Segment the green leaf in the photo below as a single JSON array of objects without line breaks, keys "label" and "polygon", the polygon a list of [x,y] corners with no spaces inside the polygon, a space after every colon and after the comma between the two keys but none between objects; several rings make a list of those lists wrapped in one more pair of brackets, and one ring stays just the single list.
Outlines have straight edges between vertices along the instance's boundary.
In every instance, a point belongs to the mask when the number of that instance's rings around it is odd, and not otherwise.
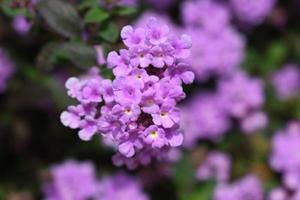
[{"label": "green leaf", "polygon": [[38,12],[52,29],[63,36],[68,37],[74,37],[80,35],[83,24],[80,17],[77,12],[75,8],[70,4],[59,0],[51,0],[47,1],[42,1],[38,3],[36,8]]},{"label": "green leaf", "polygon": [[109,14],[105,11],[99,8],[93,8],[89,10],[85,16],[84,21],[88,23],[98,23],[103,21],[109,18]]},{"label": "green leaf", "polygon": [[47,71],[53,69],[53,64],[55,63],[57,54],[57,49],[59,49],[60,45],[60,43],[56,42],[50,42],[44,46],[39,53],[37,57],[37,66],[42,69]]},{"label": "green leaf", "polygon": [[72,42],[68,43],[62,43],[62,44],[55,42],[50,42],[42,48],[37,58],[37,62],[39,67],[44,70],[49,70],[53,69],[54,65],[59,61],[59,58],[62,58],[66,60],[70,61],[77,67],[84,69],[91,66],[96,65],[96,53],[95,49],[91,46],[86,45],[81,43],[76,43]]},{"label": "green leaf", "polygon": [[137,13],[137,9],[133,7],[120,7],[116,8],[116,11],[115,11],[117,15],[125,16],[130,15],[136,14]]},{"label": "green leaf", "polygon": [[81,43],[63,43],[58,50],[59,55],[69,60],[78,67],[83,69],[96,65],[96,53],[95,49],[91,46],[86,45]]},{"label": "green leaf", "polygon": [[117,41],[119,37],[119,30],[116,24],[111,22],[107,25],[108,26],[103,27],[103,31],[102,29],[99,34],[101,38],[105,40],[106,41],[113,43]]}]

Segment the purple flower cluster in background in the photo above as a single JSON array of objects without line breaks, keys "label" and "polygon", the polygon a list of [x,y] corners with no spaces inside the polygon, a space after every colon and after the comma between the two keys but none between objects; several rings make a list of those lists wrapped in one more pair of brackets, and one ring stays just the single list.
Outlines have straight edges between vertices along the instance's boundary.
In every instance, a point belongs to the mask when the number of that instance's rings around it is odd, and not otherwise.
[{"label": "purple flower cluster in background", "polygon": [[276,0],[230,0],[230,4],[232,8],[238,19],[242,22],[250,25],[254,25],[262,23],[268,15],[272,9],[276,2]]},{"label": "purple flower cluster in background", "polygon": [[235,72],[232,76],[225,78],[221,79],[218,84],[218,92],[222,101],[225,110],[232,116],[239,119],[242,119],[252,113],[260,110],[264,103],[264,95],[263,82],[257,78],[253,78],[249,77],[246,73],[242,72]]},{"label": "purple flower cluster in background", "polygon": [[219,31],[221,31],[226,28],[230,25],[230,20],[231,16],[229,11],[226,6],[226,5],[219,3],[216,2],[212,0],[199,0],[195,1],[189,0],[190,1],[185,1],[182,6],[182,19],[184,23],[185,26],[190,27],[197,28],[201,28],[212,33],[216,33]]},{"label": "purple flower cluster in background", "polygon": [[244,57],[244,51],[245,41],[243,37],[231,26],[230,21],[231,18],[230,13],[226,5],[210,0],[206,0],[202,1],[198,0],[199,1],[186,1],[183,5],[182,12],[182,16],[185,28],[187,29],[193,40],[193,46],[191,51],[192,55],[189,61],[192,70],[195,72],[197,80],[204,81],[213,75],[218,76],[225,76],[233,72],[241,63]]},{"label": "purple flower cluster in background", "polygon": [[182,129],[185,130],[185,138],[184,145],[187,147],[193,147],[196,143],[198,139],[207,139],[217,141],[221,139],[224,134],[228,131],[231,126],[231,118],[237,119],[243,132],[247,134],[253,133],[264,128],[268,124],[268,119],[265,113],[261,111],[264,103],[264,95],[263,82],[259,79],[249,77],[245,72],[236,72],[230,76],[220,79],[217,86],[217,91],[208,93],[202,92],[194,97],[191,102],[182,107],[182,111],[183,115],[181,125]]},{"label": "purple flower cluster in background", "polygon": [[82,162],[82,163],[75,161],[67,161],[60,165],[56,165],[51,168],[51,181],[46,181],[43,186],[45,197],[46,200],[66,200],[70,199],[75,200],[86,200],[91,198],[95,196],[97,187],[96,173],[93,165],[89,162]]},{"label": "purple flower cluster in background", "polygon": [[149,199],[142,191],[142,189],[140,185],[136,180],[124,173],[119,173],[115,175],[102,178],[99,183],[98,186],[97,194],[95,200],[143,200],[147,200]]},{"label": "purple flower cluster in background", "polygon": [[71,160],[58,165],[53,166],[50,171],[51,176],[49,181],[45,181],[42,188],[45,196],[45,200],[87,200],[91,199],[100,200],[130,200],[134,199],[139,200],[146,200],[150,199],[142,192],[142,189],[138,181],[124,173],[119,173],[113,176],[104,177],[99,180],[97,178],[95,169],[92,163],[88,162],[80,162]]},{"label": "purple flower cluster in background", "polygon": [[276,93],[279,99],[284,100],[291,98],[295,96],[299,93],[300,87],[300,72],[299,68],[296,65],[290,64],[283,66],[283,68],[273,73],[272,78],[272,83]]},{"label": "purple flower cluster in background", "polygon": [[244,40],[234,29],[230,28],[226,28],[221,30],[214,34],[204,29],[189,29],[188,33],[190,34],[193,40],[193,46],[191,50],[191,57],[194,58],[188,60],[192,70],[195,72],[196,78],[199,81],[203,81],[207,80],[210,76],[216,76],[220,77],[225,76],[235,71],[239,66],[244,56]]},{"label": "purple flower cluster in background", "polygon": [[286,128],[277,132],[273,139],[272,144],[272,153],[270,159],[270,164],[273,169],[277,171],[282,173],[283,177],[283,182],[286,187],[294,191],[300,190],[300,158],[299,154],[300,148],[300,126],[298,122],[290,122]]},{"label": "purple flower cluster in background", "polygon": [[214,192],[214,196],[213,199],[216,200],[247,200],[245,199],[254,200],[262,200],[264,199],[263,194],[263,190],[261,181],[254,175],[248,175],[243,178],[235,182],[230,184],[224,183],[219,184],[216,188]]},{"label": "purple flower cluster in background", "polygon": [[7,83],[9,79],[10,79],[13,74],[15,70],[15,66],[14,65],[8,56],[6,52],[3,48],[0,47],[0,93],[3,93],[7,87]]},{"label": "purple flower cluster in background", "polygon": [[228,181],[230,177],[231,165],[231,160],[229,156],[221,152],[213,151],[208,154],[205,160],[201,164],[198,168],[196,174],[197,179],[201,181],[205,181],[211,179],[216,179],[218,183],[219,182],[224,182]]},{"label": "purple flower cluster in background", "polygon": [[230,128],[231,124],[230,119],[228,115],[223,108],[221,100],[217,94],[204,92],[200,92],[200,94],[194,97],[190,103],[182,108],[182,114],[181,129],[185,130],[185,134],[184,147],[194,147],[198,139],[204,139],[219,140],[226,131]]},{"label": "purple flower cluster in background", "polygon": [[232,183],[229,182],[230,177],[231,173],[231,158],[224,153],[216,151],[212,151],[207,155],[205,160],[201,163],[196,172],[196,176],[199,181],[205,181],[211,179],[215,179],[217,184],[217,185],[214,191],[213,198],[215,200],[243,200],[247,199],[252,200],[263,200],[263,189],[261,181],[254,174],[250,174]]},{"label": "purple flower cluster in background", "polygon": [[89,75],[81,78],[71,78],[65,83],[68,90],[68,95],[78,100],[80,104],[76,106],[69,106],[67,111],[63,112],[61,116],[62,123],[66,126],[75,129],[80,129],[79,133],[79,137],[84,140],[89,140],[97,133],[101,134],[108,139],[113,141],[118,149],[118,153],[113,160],[116,165],[125,164],[132,169],[140,163],[147,164],[150,162],[152,157],[161,157],[171,147],[181,146],[183,139],[183,135],[178,131],[180,118],[179,108],[176,107],[177,102],[185,98],[185,94],[182,87],[182,83],[188,84],[193,82],[194,76],[192,72],[187,70],[188,66],[182,61],[189,56],[191,42],[189,36],[183,34],[180,38],[169,34],[169,26],[159,23],[155,18],[150,18],[145,28],[134,28],[130,26],[125,26],[121,32],[121,36],[128,49],[122,49],[118,52],[113,51],[108,54],[107,62],[109,67],[112,68],[115,79],[112,81],[103,79],[95,72],[90,73]]}]

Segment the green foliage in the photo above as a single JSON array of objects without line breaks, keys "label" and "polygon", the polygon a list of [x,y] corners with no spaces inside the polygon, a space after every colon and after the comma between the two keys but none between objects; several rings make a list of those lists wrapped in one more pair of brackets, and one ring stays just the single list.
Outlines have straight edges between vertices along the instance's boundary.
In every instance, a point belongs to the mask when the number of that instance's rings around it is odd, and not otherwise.
[{"label": "green foliage", "polygon": [[52,29],[62,36],[70,38],[73,37],[80,36],[83,25],[82,21],[76,10],[71,4],[58,0],[52,0],[50,1],[41,1],[36,7],[36,8],[38,12]]},{"label": "green foliage", "polygon": [[109,13],[108,13],[102,9],[97,7],[90,9],[85,16],[84,21],[87,23],[98,23],[102,22],[107,19],[109,18]]},{"label": "green foliage", "polygon": [[45,70],[48,70],[53,69],[55,63],[61,58],[71,61],[75,66],[84,69],[88,68],[92,66],[96,65],[96,52],[94,48],[88,45],[81,43],[76,43],[72,42],[66,43],[51,42],[44,46],[44,47],[40,52],[37,58],[38,64],[39,67]]},{"label": "green foliage", "polygon": [[105,25],[101,31],[100,29],[99,35],[101,38],[108,42],[113,43],[117,41],[119,37],[119,31],[118,27],[115,23],[111,22],[109,22],[106,26]]}]

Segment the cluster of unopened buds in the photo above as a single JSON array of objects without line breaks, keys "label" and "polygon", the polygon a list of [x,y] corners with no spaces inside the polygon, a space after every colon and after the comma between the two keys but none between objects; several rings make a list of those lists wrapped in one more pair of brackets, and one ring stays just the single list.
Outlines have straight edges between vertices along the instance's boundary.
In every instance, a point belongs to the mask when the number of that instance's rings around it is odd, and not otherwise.
[{"label": "cluster of unopened buds", "polygon": [[127,48],[122,49],[118,52],[110,52],[107,59],[108,67],[112,69],[115,78],[113,81],[101,78],[97,70],[93,70],[86,76],[79,78],[71,78],[67,80],[66,87],[68,90],[68,95],[78,100],[80,105],[73,106],[69,106],[67,111],[61,113],[61,121],[66,126],[75,129],[79,129],[79,137],[83,140],[90,140],[94,134],[101,134],[107,140],[111,140],[118,150],[118,152],[114,157],[115,164],[120,165],[125,164],[129,167],[134,167],[140,164],[148,164],[153,157],[160,157],[172,147],[181,146],[183,139],[183,135],[179,131],[180,112],[176,106],[177,102],[185,98],[185,94],[182,87],[183,83],[188,84],[193,82],[194,74],[188,70],[188,66],[182,61],[189,56],[189,50],[191,47],[191,40],[187,35],[183,35],[179,38],[170,34],[168,26],[161,24],[154,18],[150,18],[147,24],[144,28],[134,28],[130,26],[125,26],[121,32],[121,37]]}]

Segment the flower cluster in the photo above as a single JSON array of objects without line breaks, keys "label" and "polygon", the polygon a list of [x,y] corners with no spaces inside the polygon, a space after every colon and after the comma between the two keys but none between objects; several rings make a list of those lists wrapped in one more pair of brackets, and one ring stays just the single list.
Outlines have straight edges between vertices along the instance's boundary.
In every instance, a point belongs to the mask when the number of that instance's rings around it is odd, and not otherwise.
[{"label": "flower cluster", "polygon": [[[160,155],[169,148],[181,145],[183,140],[183,136],[178,130],[180,118],[179,108],[176,107],[177,102],[185,98],[185,94],[182,87],[182,83],[191,84],[195,75],[192,72],[187,70],[187,66],[182,60],[189,56],[189,50],[191,46],[191,40],[187,35],[183,35],[179,38],[175,36],[170,35],[168,26],[161,24],[154,18],[150,18],[145,28],[134,28],[130,26],[125,26],[120,33],[124,43],[128,47],[117,52],[113,51],[108,54],[107,62],[116,78],[112,81],[103,79],[95,72],[91,73],[87,76],[80,78],[71,78],[65,83],[68,90],[68,95],[80,102],[78,106],[69,106],[68,110],[62,113],[61,120],[64,125],[74,129],[80,128],[79,137],[84,140],[90,140],[93,135],[97,133],[101,134],[113,142],[117,147],[119,152],[114,158],[115,163],[119,165],[122,163],[130,163],[141,158],[143,164],[148,163],[153,155]],[[128,158],[136,156],[136,158],[128,162]]]},{"label": "flower cluster", "polygon": [[238,19],[242,22],[252,25],[254,25],[262,23],[267,16],[269,14],[276,2],[276,0],[257,0],[253,1],[245,0],[230,0],[230,4]]},{"label": "flower cluster", "polygon": [[189,0],[184,2],[182,8],[182,19],[185,25],[185,26],[190,27],[202,28],[212,33],[215,33],[222,30],[230,25],[230,20],[231,16],[229,11],[226,7],[226,6],[220,3],[210,0],[201,0],[193,1]]},{"label": "flower cluster", "polygon": [[277,132],[272,141],[272,153],[270,159],[270,164],[273,169],[283,174],[283,181],[286,187],[292,190],[300,190],[300,159],[298,152],[300,151],[300,126],[298,122],[291,122],[286,129],[281,130]]},{"label": "flower cluster", "polygon": [[0,46],[0,93],[4,92],[5,88],[6,90],[8,80],[10,79],[14,72],[15,68],[14,64],[12,63],[4,49],[3,50]]},{"label": "flower cluster", "polygon": [[[217,141],[221,139],[224,134],[228,131],[231,126],[231,118],[237,119],[243,132],[247,134],[250,134],[262,129],[267,125],[268,119],[265,113],[261,110],[264,103],[264,93],[262,80],[249,77],[245,72],[236,72],[230,76],[220,79],[218,83],[216,92],[202,92],[194,97],[192,101],[182,107],[182,115],[181,126],[185,133],[184,147],[193,147],[196,143],[198,139],[207,139]],[[199,112],[200,109],[203,112]]]},{"label": "flower cluster", "polygon": [[278,187],[278,188],[273,189],[270,193],[267,199],[268,200],[296,200],[300,199],[300,190],[295,192],[291,192],[288,190],[282,187]]},{"label": "flower cluster", "polygon": [[263,194],[263,190],[261,182],[255,175],[247,175],[247,176],[231,184],[219,184],[215,190],[214,195],[214,200],[240,200],[245,199],[258,200],[262,200],[264,199]]},{"label": "flower cluster", "polygon": [[231,160],[229,156],[221,152],[215,151],[213,151],[208,154],[206,158],[197,169],[196,176],[198,180],[203,181],[211,179],[215,179],[219,182],[223,182],[228,181],[230,177],[231,165]]},{"label": "flower cluster", "polygon": [[245,41],[243,37],[231,26],[230,21],[231,16],[227,7],[220,3],[210,0],[205,0],[203,1],[200,0],[196,1],[188,1],[183,4],[182,15],[184,24],[193,41],[193,46],[191,50],[191,55],[192,55],[188,61],[192,69],[195,73],[197,80],[201,81],[205,81],[211,76],[225,76],[235,71],[242,61],[244,57],[244,51]]},{"label": "flower cluster", "polygon": [[112,176],[104,177],[100,182],[99,181],[97,194],[95,200],[133,200],[131,199],[140,200],[146,200],[150,199],[142,192],[142,189],[140,185],[136,180],[124,173],[119,173],[117,174]]},{"label": "flower cluster", "polygon": [[138,181],[124,173],[119,173],[115,175],[102,178],[99,181],[97,178],[95,169],[93,164],[89,162],[81,162],[70,160],[58,165],[53,166],[50,171],[50,180],[44,182],[43,186],[43,190],[46,200],[87,200],[91,199],[100,200],[129,200],[133,199],[140,200],[148,200],[148,197],[144,194],[140,185]]},{"label": "flower cluster", "polygon": [[279,99],[283,100],[291,98],[298,94],[300,89],[300,71],[297,66],[296,66],[292,64],[288,64],[288,65],[283,66],[283,68],[277,71],[272,74],[272,83],[276,93]]},{"label": "flower cluster", "polygon": [[82,163],[75,161],[66,161],[65,163],[58,165],[53,166],[50,171],[51,173],[51,180],[44,183],[43,188],[44,193],[47,200],[65,200],[69,199],[76,200],[85,200],[90,199],[95,196],[97,187],[97,183],[95,170],[93,165],[89,162],[82,162]]},{"label": "flower cluster", "polygon": [[202,92],[194,97],[190,103],[182,107],[182,112],[181,129],[185,130],[185,134],[184,147],[194,147],[198,139],[204,139],[219,140],[226,131],[230,128],[231,124],[230,119],[228,115],[223,108],[222,102],[218,95],[213,93]]},{"label": "flower cluster", "polygon": [[241,118],[247,115],[250,111],[258,109],[263,105],[264,101],[264,97],[263,86],[261,80],[257,79],[253,79],[243,72],[239,72],[228,78],[221,79],[218,85],[218,90],[224,102],[225,109],[234,117]]}]

